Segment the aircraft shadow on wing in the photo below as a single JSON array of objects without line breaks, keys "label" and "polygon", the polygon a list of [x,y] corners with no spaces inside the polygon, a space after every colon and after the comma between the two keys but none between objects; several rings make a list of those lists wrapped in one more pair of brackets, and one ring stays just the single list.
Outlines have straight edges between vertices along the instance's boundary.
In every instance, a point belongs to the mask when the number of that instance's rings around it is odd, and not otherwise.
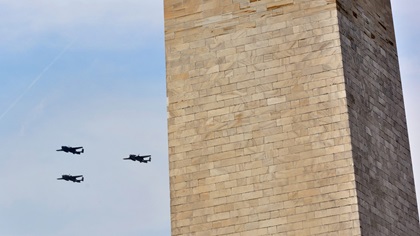
[{"label": "aircraft shadow on wing", "polygon": [[[146,163],[151,162],[151,155],[145,155],[141,156],[141,155],[130,154],[128,158],[123,158],[123,160],[127,160],[138,161],[141,163]],[[149,159],[146,159],[147,158]]]},{"label": "aircraft shadow on wing", "polygon": [[[73,154],[76,154],[81,155],[79,154],[84,153],[84,151],[83,147],[73,147],[65,146],[61,146],[61,149],[55,150],[58,151],[62,151],[67,153],[69,152]],[[79,152],[78,149],[81,149]]]},{"label": "aircraft shadow on wing", "polygon": [[62,175],[62,177],[61,178],[57,178],[57,180],[62,180],[75,182],[79,183],[83,181],[84,181],[84,179],[83,175],[78,175],[74,176],[70,175]]}]

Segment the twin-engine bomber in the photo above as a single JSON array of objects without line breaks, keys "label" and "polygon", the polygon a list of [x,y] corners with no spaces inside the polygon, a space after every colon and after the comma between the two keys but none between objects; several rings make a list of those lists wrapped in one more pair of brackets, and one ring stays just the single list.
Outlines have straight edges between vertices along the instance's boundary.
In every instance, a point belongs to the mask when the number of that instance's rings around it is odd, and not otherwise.
[{"label": "twin-engine bomber", "polygon": [[[128,158],[123,158],[123,160],[127,160],[138,161],[141,163],[144,163],[151,162],[151,155],[146,155],[142,156],[138,155],[130,154]],[[150,159],[145,159],[148,158]]]},{"label": "twin-engine bomber", "polygon": [[[55,150],[58,151],[63,151],[67,153],[69,152],[73,154],[76,154],[81,155],[79,154],[84,153],[84,151],[83,147],[76,147],[62,146],[61,149]],[[81,149],[79,152],[78,149]]]},{"label": "twin-engine bomber", "polygon": [[[70,175],[62,175],[62,177],[61,178],[57,178],[57,180],[62,180],[75,182],[79,183],[83,181],[84,181],[84,179],[83,175],[78,175],[74,176]],[[82,179],[79,179],[80,178]]]},{"label": "twin-engine bomber", "polygon": [[[145,155],[141,156],[141,155],[130,154],[128,158],[123,158],[123,160],[127,160],[138,161],[141,163],[146,163],[151,162],[151,155]],[[73,154],[77,154],[79,155],[83,153],[84,153],[84,151],[83,147],[76,147],[62,146],[61,149],[56,150],[56,151],[60,151],[69,152]],[[62,177],[57,179],[59,180],[63,180],[75,182],[79,183],[83,181],[84,181],[84,179],[83,175],[71,176],[73,175],[62,175]],[[78,149],[82,149],[79,152]]]}]

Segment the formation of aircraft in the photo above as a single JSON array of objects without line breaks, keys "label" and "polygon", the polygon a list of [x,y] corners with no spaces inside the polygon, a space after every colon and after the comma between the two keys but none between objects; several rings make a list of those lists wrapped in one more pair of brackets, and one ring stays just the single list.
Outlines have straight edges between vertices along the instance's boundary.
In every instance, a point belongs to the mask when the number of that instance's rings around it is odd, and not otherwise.
[{"label": "formation of aircraft", "polygon": [[[146,163],[151,162],[151,155],[140,155],[130,154],[128,158],[123,158],[123,160],[127,160],[138,161],[141,163]],[[79,155],[85,152],[83,147],[77,147],[61,146],[61,149],[55,150],[58,151],[62,151],[67,153],[69,152],[73,154],[77,154]],[[78,175],[74,176],[70,175],[62,175],[62,177],[61,178],[57,178],[57,180],[62,180],[75,182],[79,183],[83,181],[84,181],[84,179],[83,175]]]},{"label": "formation of aircraft", "polygon": [[[130,154],[128,158],[123,158],[123,160],[127,160],[138,161],[141,163],[144,163],[151,162],[151,155],[143,155],[145,156]],[[145,159],[148,158],[150,159]]]},{"label": "formation of aircraft", "polygon": [[[65,146],[61,146],[61,149],[55,150],[58,151],[63,151],[67,153],[68,152],[73,153],[71,154],[76,154],[81,155],[79,154],[84,153],[84,151],[83,147],[73,147]],[[79,152],[78,149],[81,149]]]},{"label": "formation of aircraft", "polygon": [[[70,175],[62,175],[62,177],[61,178],[57,178],[57,180],[62,180],[75,182],[79,183],[83,181],[84,181],[84,179],[83,175],[78,175],[74,176]],[[82,179],[79,179],[80,178]]]}]

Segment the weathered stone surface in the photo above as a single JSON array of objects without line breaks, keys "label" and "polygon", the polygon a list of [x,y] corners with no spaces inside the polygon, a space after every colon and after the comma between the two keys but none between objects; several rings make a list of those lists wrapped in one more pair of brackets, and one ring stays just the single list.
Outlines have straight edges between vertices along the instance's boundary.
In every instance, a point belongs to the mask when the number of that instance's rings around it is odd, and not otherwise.
[{"label": "weathered stone surface", "polygon": [[165,0],[165,22],[167,77],[168,117],[172,235],[419,235],[418,217],[394,36],[389,2],[385,1],[285,0]]},{"label": "weathered stone surface", "polygon": [[356,186],[359,205],[361,227],[363,235],[420,235],[417,207],[409,146],[402,91],[391,11],[389,0],[352,1],[338,1],[339,21],[346,88],[347,93],[352,147],[355,166]]}]

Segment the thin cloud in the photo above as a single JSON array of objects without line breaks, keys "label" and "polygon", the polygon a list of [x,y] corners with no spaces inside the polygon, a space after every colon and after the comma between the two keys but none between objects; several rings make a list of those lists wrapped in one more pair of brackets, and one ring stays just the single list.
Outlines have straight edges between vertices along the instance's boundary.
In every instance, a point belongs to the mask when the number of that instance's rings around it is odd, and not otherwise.
[{"label": "thin cloud", "polygon": [[140,46],[146,38],[154,37],[157,34],[163,34],[161,27],[163,24],[163,7],[161,1],[131,0],[94,0],[90,1],[74,0],[66,0],[54,1],[40,0],[34,1],[30,0],[16,1],[0,0],[0,32],[2,36],[0,40],[0,49],[4,44],[16,49],[23,47],[30,47],[49,38],[61,38],[68,41],[76,38],[80,38],[80,46],[90,48],[130,48]]},{"label": "thin cloud", "polygon": [[54,63],[58,61],[61,57],[71,46],[74,42],[75,41],[72,41],[54,58],[53,59],[41,72],[29,85],[9,106],[0,116],[0,121],[16,106],[25,95],[25,94],[29,92],[32,88],[54,64]]}]

